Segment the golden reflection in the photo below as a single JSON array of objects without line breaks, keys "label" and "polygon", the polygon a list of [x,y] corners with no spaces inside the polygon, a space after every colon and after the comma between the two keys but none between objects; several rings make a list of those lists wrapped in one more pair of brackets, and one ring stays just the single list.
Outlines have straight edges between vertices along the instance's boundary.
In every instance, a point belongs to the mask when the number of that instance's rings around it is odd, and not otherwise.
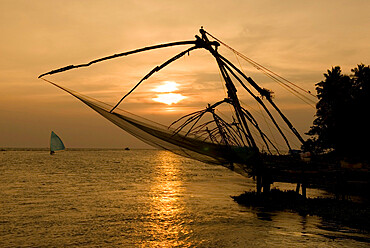
[{"label": "golden reflection", "polygon": [[150,190],[152,195],[150,205],[150,218],[151,220],[148,227],[149,233],[151,237],[147,244],[143,245],[146,247],[170,247],[179,246],[186,247],[191,245],[188,241],[191,231],[184,226],[186,219],[185,208],[185,204],[183,201],[183,191],[182,180],[179,174],[179,167],[181,162],[177,156],[167,151],[160,151],[158,157],[158,163],[156,168],[154,180]]}]

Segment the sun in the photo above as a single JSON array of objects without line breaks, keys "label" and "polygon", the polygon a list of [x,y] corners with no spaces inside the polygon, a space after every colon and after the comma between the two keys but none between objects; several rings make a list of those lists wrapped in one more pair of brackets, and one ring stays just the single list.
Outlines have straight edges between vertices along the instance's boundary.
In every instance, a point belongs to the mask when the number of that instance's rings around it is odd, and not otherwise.
[{"label": "sun", "polygon": [[158,92],[164,93],[167,92],[172,92],[178,90],[178,84],[176,82],[170,81],[166,81],[164,82],[160,85],[153,89],[153,91]]},{"label": "sun", "polygon": [[165,94],[160,94],[155,98],[153,98],[154,101],[164,103],[168,105],[176,104],[177,103],[186,98],[186,96],[184,96],[178,93],[167,93]]},{"label": "sun", "polygon": [[160,85],[153,89],[153,91],[157,92],[162,94],[157,94],[157,98],[152,98],[152,100],[169,105],[175,104],[181,101],[187,97],[179,93],[172,93],[173,91],[177,91],[178,89],[178,83],[171,81],[165,81]]}]

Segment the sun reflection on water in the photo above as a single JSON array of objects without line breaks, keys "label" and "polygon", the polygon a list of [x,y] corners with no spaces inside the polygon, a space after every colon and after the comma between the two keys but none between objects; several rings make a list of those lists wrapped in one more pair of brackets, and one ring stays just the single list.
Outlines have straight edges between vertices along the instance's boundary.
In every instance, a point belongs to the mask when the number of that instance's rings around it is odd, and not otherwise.
[{"label": "sun reflection on water", "polygon": [[150,217],[151,221],[148,224],[149,235],[151,236],[150,241],[144,246],[156,247],[191,246],[191,242],[189,242],[189,238],[192,232],[188,227],[185,227],[185,220],[189,223],[189,219],[185,215],[185,204],[182,197],[184,189],[178,166],[181,164],[178,157],[168,152],[164,151],[159,153],[157,167],[155,171],[154,179],[150,191],[151,195],[150,210]]}]

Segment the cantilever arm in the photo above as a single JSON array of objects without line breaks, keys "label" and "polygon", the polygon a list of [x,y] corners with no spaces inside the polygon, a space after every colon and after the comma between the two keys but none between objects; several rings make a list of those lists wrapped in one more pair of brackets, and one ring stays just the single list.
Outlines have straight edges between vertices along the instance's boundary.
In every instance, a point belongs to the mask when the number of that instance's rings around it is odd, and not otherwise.
[{"label": "cantilever arm", "polygon": [[[272,100],[270,96],[266,95],[262,88],[261,88],[249,77],[248,77],[240,70],[228,60],[224,57],[221,54],[220,56],[221,60],[230,66],[237,72],[253,86],[261,95],[266,97],[266,98],[273,107],[279,114],[284,121],[301,143],[304,144],[305,141],[304,140],[298,132],[293,126],[291,123],[276,105]],[[242,84],[243,87],[246,88],[245,85]]]},{"label": "cantilever arm", "polygon": [[130,91],[123,96],[120,100],[110,111],[111,114],[115,108],[117,108],[120,103],[130,94],[145,80],[147,79],[156,72],[157,72],[162,69],[166,66],[185,55],[191,51],[195,49],[202,48],[196,45],[182,52],[171,58],[159,66],[158,66],[153,69],[138,82]]},{"label": "cantilever arm", "polygon": [[191,41],[181,41],[162,44],[150,46],[133,50],[101,58],[91,61],[88,63],[76,65],[71,65],[67,66],[54,70],[44,73],[38,76],[38,78],[40,78],[46,75],[50,75],[77,68],[83,67],[87,67],[95,63],[101,62],[107,60],[115,58],[129,55],[145,51],[161,48],[173,46],[184,45],[197,44],[198,40],[195,40]]}]

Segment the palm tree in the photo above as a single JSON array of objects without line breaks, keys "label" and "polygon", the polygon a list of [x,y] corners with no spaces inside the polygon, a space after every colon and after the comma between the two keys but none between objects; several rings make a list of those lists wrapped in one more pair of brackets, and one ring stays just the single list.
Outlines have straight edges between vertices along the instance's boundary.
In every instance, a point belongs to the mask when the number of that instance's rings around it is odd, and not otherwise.
[{"label": "palm tree", "polygon": [[316,108],[317,108],[316,117],[311,128],[307,134],[317,136],[310,142],[314,141],[316,147],[322,150],[332,149],[338,152],[342,152],[344,151],[349,138],[345,133],[350,128],[351,122],[348,115],[349,111],[350,113],[351,91],[352,86],[350,77],[342,74],[340,66],[336,66],[329,70],[324,74],[325,80],[316,84],[317,95],[319,99]]}]

